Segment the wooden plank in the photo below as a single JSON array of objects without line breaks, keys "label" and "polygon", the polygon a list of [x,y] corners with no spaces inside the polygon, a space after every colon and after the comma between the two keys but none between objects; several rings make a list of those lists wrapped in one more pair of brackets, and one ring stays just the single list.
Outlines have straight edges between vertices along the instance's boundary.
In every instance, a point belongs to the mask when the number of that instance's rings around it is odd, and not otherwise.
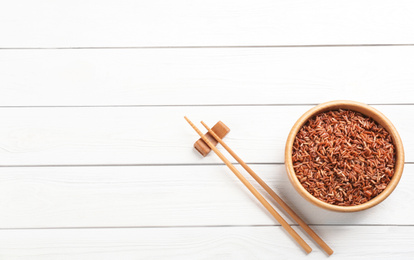
[{"label": "wooden plank", "polygon": [[102,1],[92,0],[84,1],[76,0],[55,2],[50,0],[36,1],[21,0],[10,3],[0,10],[0,34],[2,38],[0,47],[93,47],[146,46],[181,46],[276,45],[341,44],[391,44],[414,43],[412,10],[414,6],[411,0],[403,0],[396,3],[390,0],[364,1],[334,1],[319,0],[308,2],[299,0],[287,1],[262,0],[258,1],[221,1],[217,0],[205,2],[200,0],[152,1],[121,1],[110,0]]},{"label": "wooden plank", "polygon": [[[7,259],[66,259],[70,258],[85,259],[186,259],[271,259],[279,258],[288,259],[319,259],[327,257],[320,249],[311,242],[314,251],[307,255],[290,239],[280,227],[219,227],[215,228],[191,228],[179,229],[175,228],[125,229],[87,229],[45,230],[1,230],[0,235],[0,257]],[[398,259],[412,259],[414,255],[412,244],[414,243],[414,227],[384,226],[359,226],[355,227],[339,226],[315,227],[333,248],[335,252],[331,257],[338,259],[388,259],[392,257]]]},{"label": "wooden plank", "polygon": [[[263,163],[283,163],[285,142],[291,128],[297,119],[312,106],[216,106],[210,107],[193,106],[187,107],[67,107],[55,108],[51,107],[33,108],[0,108],[0,116],[2,123],[0,130],[0,166],[15,165],[74,165],[147,164],[191,164],[222,163],[216,156],[201,157],[193,148],[193,143],[199,138],[182,116],[186,115],[196,123],[202,120],[211,125],[221,120],[232,129],[226,138],[229,146],[240,154],[246,162]],[[414,105],[390,106],[374,106],[389,117],[399,131],[405,146],[406,162],[414,162],[414,138],[412,134],[412,121],[407,120],[407,115],[414,114]]]},{"label": "wooden plank", "polygon": [[165,105],[244,104],[314,104],[337,99],[348,99],[373,104],[413,103],[414,86],[414,46],[400,47],[278,48],[200,49],[138,49],[98,50],[1,50],[0,55],[0,78],[1,87],[0,106],[58,106]]},{"label": "wooden plank", "polygon": [[[242,225],[278,225],[271,215],[266,211],[225,166],[143,166],[135,167],[14,167],[1,169],[0,182],[0,206],[2,210],[0,217],[0,228],[39,228],[62,227],[140,227]],[[289,182],[283,165],[253,165],[252,167],[307,223],[318,224],[363,225],[368,224],[391,225],[414,225],[413,214],[413,207],[405,205],[414,199],[412,188],[414,184],[414,177],[410,172],[414,171],[414,165],[408,164],[400,183],[392,195],[379,205],[366,211],[346,214],[327,211],[314,206],[300,197]],[[271,198],[249,177],[250,182],[271,202]],[[291,224],[290,219],[284,215]]]}]

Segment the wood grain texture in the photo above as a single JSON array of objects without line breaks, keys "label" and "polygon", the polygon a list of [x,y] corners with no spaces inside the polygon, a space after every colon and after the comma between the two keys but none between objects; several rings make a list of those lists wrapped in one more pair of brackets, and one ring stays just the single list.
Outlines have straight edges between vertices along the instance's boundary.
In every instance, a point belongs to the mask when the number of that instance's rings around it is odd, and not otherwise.
[{"label": "wood grain texture", "polygon": [[[285,143],[289,132],[297,119],[312,106],[303,105],[301,106],[223,106],[205,107],[201,106],[181,107],[66,107],[52,108],[48,107],[34,108],[0,108],[1,125],[0,132],[0,165],[86,165],[153,164],[194,164],[221,163],[219,159],[211,155],[204,158],[193,149],[193,143],[199,138],[182,117],[186,114],[194,123],[203,120],[211,126],[221,119],[231,130],[225,140],[244,161],[258,163],[283,163]],[[396,127],[400,134],[405,148],[406,162],[414,162],[414,138],[411,130],[413,125],[406,115],[414,114],[414,105],[390,106],[373,106],[386,115]]]},{"label": "wood grain texture", "polygon": [[414,86],[414,45],[403,47],[356,47],[300,48],[171,49],[65,50],[0,50],[1,106],[77,106],[150,105],[263,104],[314,104],[339,99],[348,99],[373,104],[384,104],[413,103]]},{"label": "wood grain texture", "polygon": [[[0,183],[0,207],[3,211],[0,215],[0,228],[98,227],[124,227],[211,226],[258,225],[279,225],[272,217],[255,199],[233,174],[224,166],[151,166],[129,167],[21,167],[1,168]],[[371,225],[414,225],[414,221],[412,217],[413,205],[406,202],[414,199],[412,188],[414,184],[414,165],[408,164],[397,188],[384,202],[369,210],[347,214],[323,210],[304,200],[293,188],[289,181],[283,165],[252,165],[253,169],[308,224]],[[246,173],[247,178],[282,215],[290,224],[292,221],[259,185]]]},{"label": "wood grain texture", "polygon": [[[413,123],[410,119],[414,112],[414,44],[413,1],[371,0],[362,1],[292,0],[225,1],[177,0],[172,1],[94,0],[33,1],[18,0],[3,3],[0,8],[0,207],[0,259],[100,259],[320,259],[327,256],[306,237],[314,251],[307,257],[243,186],[213,154],[203,158],[191,147],[198,138],[182,119],[185,114],[196,122],[204,119],[210,126],[222,119],[232,130],[225,140],[293,208],[336,252],[330,259],[414,259],[414,227],[413,213],[414,159]],[[288,180],[283,163],[283,154],[286,138],[296,119],[315,104],[335,99],[347,99],[373,104],[393,122],[402,138],[406,154],[405,170],[397,188],[382,204],[365,211],[347,214],[326,211],[310,204],[297,194]]]},{"label": "wood grain texture", "polygon": [[319,0],[310,2],[301,0],[287,1],[262,0],[258,1],[224,1],[217,0],[205,2],[200,0],[152,1],[118,1],[114,0],[60,1],[45,0],[39,1],[19,0],[8,3],[0,11],[0,34],[2,38],[0,47],[109,47],[150,46],[212,46],[234,45],[238,46],[257,45],[360,44],[372,44],[385,43],[389,44],[414,43],[412,18],[413,2],[405,0],[396,2],[391,0],[345,1],[334,1]]},{"label": "wood grain texture", "polygon": [[[293,241],[289,239],[280,227],[215,227],[213,228],[158,228],[138,229],[77,229],[55,230],[0,230],[0,258],[5,259],[47,259],[149,259],[276,259],[325,259],[326,255],[316,246],[313,246],[314,251],[307,256],[297,248]],[[336,251],[329,259],[388,259],[392,258],[401,259],[413,259],[414,227],[408,227],[358,226],[354,227],[334,226],[315,226],[314,228],[325,237]]]}]

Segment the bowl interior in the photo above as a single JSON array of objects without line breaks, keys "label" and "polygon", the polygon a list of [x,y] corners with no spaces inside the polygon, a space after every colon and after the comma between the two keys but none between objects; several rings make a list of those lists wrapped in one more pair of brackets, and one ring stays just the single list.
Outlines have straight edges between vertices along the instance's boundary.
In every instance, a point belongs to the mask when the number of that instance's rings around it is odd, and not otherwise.
[{"label": "bowl interior", "polygon": [[[404,152],[401,139],[397,131],[391,122],[380,112],[372,107],[365,104],[353,101],[340,100],[323,103],[311,109],[301,116],[295,124],[289,134],[286,145],[285,154],[285,164],[289,178],[294,187],[305,199],[318,206],[329,210],[345,212],[352,212],[366,209],[376,205],[384,200],[395,188],[401,177],[404,165]],[[370,117],[387,130],[391,137],[395,146],[396,156],[395,172],[390,182],[384,190],[379,195],[365,203],[354,206],[343,206],[333,205],[322,201],[316,198],[305,189],[299,181],[293,168],[292,155],[292,148],[296,135],[304,124],[312,117],[320,113],[339,109],[346,109],[355,111],[367,116]]]}]

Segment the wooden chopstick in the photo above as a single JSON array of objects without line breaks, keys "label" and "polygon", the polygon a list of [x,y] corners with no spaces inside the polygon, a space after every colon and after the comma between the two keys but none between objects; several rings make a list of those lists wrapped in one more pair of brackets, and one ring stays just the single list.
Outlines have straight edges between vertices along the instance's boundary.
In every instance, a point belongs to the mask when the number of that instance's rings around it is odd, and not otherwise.
[{"label": "wooden chopstick", "polygon": [[310,253],[312,251],[311,247],[307,244],[277,212],[265,199],[248,181],[234,166],[204,135],[187,117],[184,117],[186,120],[192,127],[200,136],[203,140],[218,156],[230,169],[238,178],[249,190],[259,201],[269,212],[281,225],[293,238],[305,251],[306,253]]},{"label": "wooden chopstick", "polygon": [[216,140],[221,144],[236,161],[240,163],[245,170],[259,183],[278,204],[298,223],[309,235],[328,255],[332,255],[333,251],[312,229],[290,208],[269,186],[236,154],[223,140],[202,121],[200,122]]}]

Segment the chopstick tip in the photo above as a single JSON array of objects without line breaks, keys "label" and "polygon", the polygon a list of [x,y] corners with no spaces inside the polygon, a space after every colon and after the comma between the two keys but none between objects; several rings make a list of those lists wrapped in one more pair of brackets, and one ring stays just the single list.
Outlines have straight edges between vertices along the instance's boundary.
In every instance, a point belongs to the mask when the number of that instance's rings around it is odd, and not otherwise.
[{"label": "chopstick tip", "polygon": [[189,120],[185,115],[184,117],[185,119],[197,132],[196,127],[193,123],[193,122]]}]

